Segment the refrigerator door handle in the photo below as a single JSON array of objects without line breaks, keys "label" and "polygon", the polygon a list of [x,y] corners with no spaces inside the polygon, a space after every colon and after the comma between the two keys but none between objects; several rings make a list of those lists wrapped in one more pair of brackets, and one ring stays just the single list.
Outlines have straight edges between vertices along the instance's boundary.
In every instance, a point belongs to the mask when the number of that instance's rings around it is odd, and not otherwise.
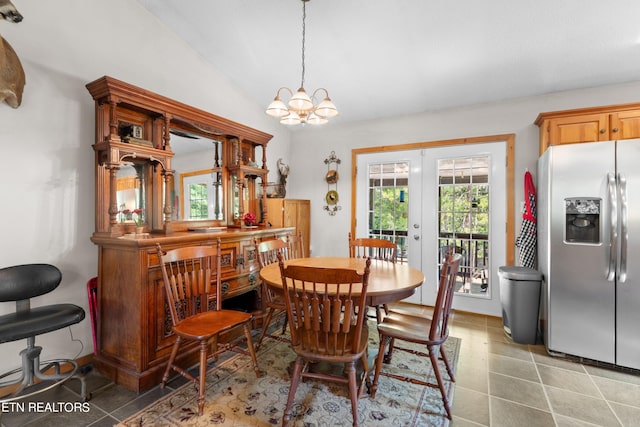
[{"label": "refrigerator door handle", "polygon": [[608,183],[608,188],[610,207],[610,232],[609,263],[607,277],[607,281],[614,281],[616,273],[617,255],[617,215],[618,217],[617,208],[617,196],[616,179],[613,173],[607,173]]},{"label": "refrigerator door handle", "polygon": [[624,175],[618,173],[618,178],[620,197],[620,208],[621,210],[620,215],[621,219],[620,232],[620,255],[618,275],[618,281],[623,284],[626,280],[627,274],[627,253],[628,231],[628,211],[627,204],[626,183],[626,179]]}]

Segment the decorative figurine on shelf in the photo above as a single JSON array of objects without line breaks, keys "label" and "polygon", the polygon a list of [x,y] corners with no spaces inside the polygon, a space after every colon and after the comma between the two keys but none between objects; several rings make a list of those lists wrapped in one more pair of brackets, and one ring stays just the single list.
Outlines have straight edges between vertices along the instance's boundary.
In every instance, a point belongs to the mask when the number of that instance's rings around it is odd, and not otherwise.
[{"label": "decorative figurine on shelf", "polygon": [[279,176],[279,183],[281,186],[282,192],[282,196],[280,197],[284,198],[286,194],[286,183],[287,177],[289,173],[289,166],[285,164],[282,158],[277,159],[277,164]]}]

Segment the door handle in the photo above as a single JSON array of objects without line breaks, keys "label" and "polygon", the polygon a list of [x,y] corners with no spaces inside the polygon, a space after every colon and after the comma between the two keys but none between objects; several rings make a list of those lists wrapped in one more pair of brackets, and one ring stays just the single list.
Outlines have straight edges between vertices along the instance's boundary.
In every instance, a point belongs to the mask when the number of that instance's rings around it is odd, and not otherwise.
[{"label": "door handle", "polygon": [[626,281],[627,273],[627,251],[628,229],[628,223],[627,219],[628,211],[627,206],[626,183],[626,179],[622,174],[618,174],[619,189],[620,195],[620,208],[621,210],[620,215],[621,219],[620,230],[620,251],[619,270],[618,279],[620,283],[624,283]]},{"label": "door handle", "polygon": [[412,237],[416,240],[416,241],[420,239],[420,236],[416,234]]},{"label": "door handle", "polygon": [[613,281],[615,277],[616,271],[617,234],[617,199],[616,180],[614,174],[609,173],[607,174],[608,180],[608,188],[610,207],[610,246],[609,263],[607,277],[607,281]]}]

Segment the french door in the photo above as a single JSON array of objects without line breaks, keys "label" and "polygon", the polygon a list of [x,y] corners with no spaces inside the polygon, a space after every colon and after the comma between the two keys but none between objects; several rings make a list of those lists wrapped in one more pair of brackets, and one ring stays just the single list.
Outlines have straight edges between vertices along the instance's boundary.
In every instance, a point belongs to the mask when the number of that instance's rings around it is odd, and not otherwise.
[{"label": "french door", "polygon": [[398,262],[404,262],[423,271],[426,279],[419,291],[406,301],[433,306],[435,300],[439,268],[445,247],[453,248],[463,256],[455,294],[462,297],[454,298],[454,307],[461,310],[498,315],[501,311],[498,290],[497,267],[505,264],[506,210],[507,199],[506,184],[506,141],[446,146],[402,151],[358,154],[357,159],[356,208],[356,235],[391,239],[398,243]]}]

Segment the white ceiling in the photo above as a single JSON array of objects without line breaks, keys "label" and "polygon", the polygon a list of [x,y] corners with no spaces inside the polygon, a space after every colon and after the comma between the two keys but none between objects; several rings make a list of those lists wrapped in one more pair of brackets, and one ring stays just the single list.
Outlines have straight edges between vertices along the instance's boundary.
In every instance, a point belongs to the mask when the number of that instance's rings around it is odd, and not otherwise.
[{"label": "white ceiling", "polygon": [[[640,80],[640,0],[528,0],[313,0],[307,3],[305,87],[308,93],[325,86],[341,114],[334,122],[374,119],[575,89]],[[301,80],[302,1],[296,0],[137,0],[259,104],[267,106],[281,85],[296,90]]]}]

